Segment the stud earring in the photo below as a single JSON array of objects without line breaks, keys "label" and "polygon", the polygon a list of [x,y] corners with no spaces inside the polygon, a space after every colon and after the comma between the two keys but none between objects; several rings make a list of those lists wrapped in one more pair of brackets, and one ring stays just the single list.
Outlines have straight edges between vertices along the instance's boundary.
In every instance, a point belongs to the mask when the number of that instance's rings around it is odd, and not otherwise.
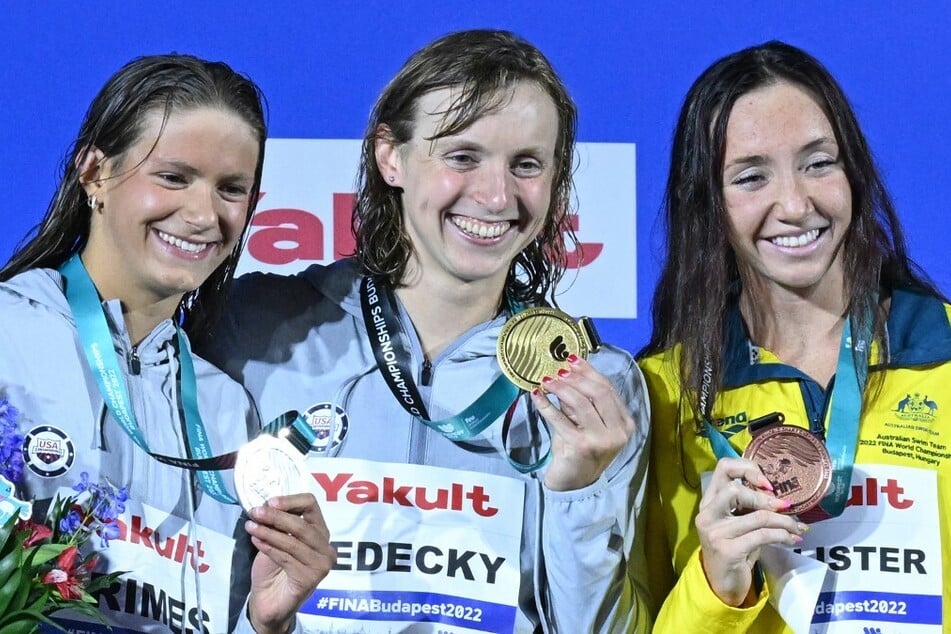
[{"label": "stud earring", "polygon": [[391,183],[394,183],[395,181],[395,176],[392,175],[388,177],[388,181]]},{"label": "stud earring", "polygon": [[100,203],[95,195],[90,195],[87,199],[87,203],[89,207],[93,212],[98,211],[100,207]]}]

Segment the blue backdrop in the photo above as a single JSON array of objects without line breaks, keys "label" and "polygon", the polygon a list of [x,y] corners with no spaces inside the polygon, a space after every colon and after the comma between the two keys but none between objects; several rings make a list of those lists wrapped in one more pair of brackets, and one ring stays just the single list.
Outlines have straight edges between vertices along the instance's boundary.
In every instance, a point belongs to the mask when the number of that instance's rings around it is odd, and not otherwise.
[{"label": "blue backdrop", "polygon": [[183,52],[225,61],[254,78],[268,95],[272,137],[358,139],[377,93],[411,52],[442,33],[463,28],[490,27],[512,29],[541,47],[561,73],[581,108],[579,141],[635,143],[637,151],[637,320],[601,320],[602,336],[636,350],[648,336],[650,298],[658,271],[661,237],[657,216],[665,180],[673,122],[684,94],[695,76],[718,56],[775,37],[805,48],[822,60],[841,81],[854,104],[902,216],[913,255],[945,291],[951,289],[951,262],[942,246],[947,235],[942,184],[949,176],[951,131],[949,55],[945,48],[951,33],[951,11],[945,3],[842,2],[810,3],[772,2],[558,2],[517,4],[510,1],[469,3],[413,2],[195,2],[108,2],[7,4],[0,22],[0,84],[3,88],[0,133],[0,160],[6,185],[0,234],[0,259],[6,260],[21,237],[40,219],[53,192],[61,159],[92,97],[109,75],[132,57],[150,53]]}]

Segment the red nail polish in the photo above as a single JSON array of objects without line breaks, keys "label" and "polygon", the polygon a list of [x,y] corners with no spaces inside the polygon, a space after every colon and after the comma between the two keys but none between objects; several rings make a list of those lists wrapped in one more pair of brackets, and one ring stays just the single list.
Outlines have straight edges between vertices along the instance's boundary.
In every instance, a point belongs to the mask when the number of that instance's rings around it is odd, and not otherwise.
[{"label": "red nail polish", "polygon": [[553,378],[549,376],[545,376],[541,379],[543,384],[547,384],[553,382]]},{"label": "red nail polish", "polygon": [[570,373],[569,370],[562,368],[563,369],[559,369],[557,373],[559,377],[563,378],[567,377]]},{"label": "red nail polish", "polygon": [[576,364],[580,360],[578,356],[577,355],[572,353],[567,357],[567,361],[572,364]]},{"label": "red nail polish", "polygon": [[532,394],[536,396],[540,395],[540,391],[539,388],[535,388],[532,390]]}]

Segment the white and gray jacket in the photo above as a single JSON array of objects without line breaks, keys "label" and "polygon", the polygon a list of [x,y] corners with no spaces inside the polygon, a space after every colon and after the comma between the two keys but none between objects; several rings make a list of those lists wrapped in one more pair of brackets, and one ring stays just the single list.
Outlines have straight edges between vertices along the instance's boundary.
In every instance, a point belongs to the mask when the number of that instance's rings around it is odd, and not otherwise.
[{"label": "white and gray jacket", "polygon": [[[106,408],[79,341],[74,320],[63,293],[63,281],[57,270],[35,269],[19,274],[0,287],[0,395],[20,411],[20,432],[27,434],[36,428],[51,444],[51,450],[29,454],[19,495],[35,502],[34,514],[43,512],[52,496],[61,488],[70,489],[85,472],[92,484],[107,480],[117,487],[127,487],[131,511],[124,516],[125,531],[118,541],[136,544],[147,558],[161,551],[178,573],[161,575],[151,566],[130,569],[119,588],[100,597],[100,609],[117,632],[231,631],[240,620],[242,630],[250,629],[244,616],[250,573],[250,545],[244,533],[240,507],[218,502],[197,485],[192,473],[157,461],[137,446]],[[176,457],[185,456],[173,322],[163,321],[133,349],[125,327],[119,302],[114,300],[103,304],[137,422],[151,452]],[[199,408],[214,454],[226,453],[240,446],[260,428],[257,412],[244,389],[203,359],[193,356],[198,388]],[[196,579],[204,599],[225,589],[203,581],[180,551],[198,552],[221,535],[235,549],[225,578],[229,578],[228,623],[205,624],[196,609],[199,599],[191,585]],[[108,570],[129,570],[130,563],[116,558],[124,545],[114,542],[100,554]],[[139,505],[149,506],[154,517],[164,518],[154,526]],[[210,566],[221,565],[210,552],[203,559]],[[223,471],[223,478],[230,488],[233,478],[230,471]],[[83,630],[100,631],[91,623]]]},{"label": "white and gray jacket", "polygon": [[[344,407],[350,426],[337,456],[376,461],[428,465],[501,475],[522,480],[526,489],[521,548],[521,572],[515,631],[563,633],[649,631],[649,618],[643,591],[629,565],[633,557],[645,482],[649,407],[641,373],[628,353],[607,345],[588,360],[613,383],[637,422],[637,432],[600,478],[585,489],[564,492],[548,491],[543,484],[544,471],[522,476],[509,463],[502,450],[501,418],[469,442],[453,442],[421,423],[403,409],[388,388],[369,345],[359,297],[361,278],[354,261],[344,260],[329,266],[314,265],[297,276],[282,276],[254,273],[236,279],[230,304],[214,336],[211,349],[202,352],[250,391],[266,420],[292,409],[304,412],[316,403],[331,402]],[[476,399],[499,373],[495,347],[505,316],[486,322],[464,334],[424,369],[424,355],[409,318],[400,305],[400,319],[410,343],[412,371],[431,418],[438,419],[457,414]],[[523,394],[506,441],[515,458],[526,464],[538,460],[547,442],[542,422]]]}]

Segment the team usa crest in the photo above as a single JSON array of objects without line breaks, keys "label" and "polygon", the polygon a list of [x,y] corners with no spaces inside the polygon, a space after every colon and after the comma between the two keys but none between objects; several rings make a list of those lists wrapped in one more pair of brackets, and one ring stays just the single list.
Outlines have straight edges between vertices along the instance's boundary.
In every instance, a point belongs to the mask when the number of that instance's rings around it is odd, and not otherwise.
[{"label": "team usa crest", "polygon": [[316,437],[311,446],[311,452],[328,456],[336,456],[347,435],[349,426],[347,413],[342,408],[327,402],[322,402],[311,406],[304,415],[305,419],[315,433]]},{"label": "team usa crest", "polygon": [[41,425],[33,428],[25,435],[22,452],[24,460],[30,470],[42,478],[53,478],[63,475],[73,466],[75,459],[75,451],[73,443],[69,436],[62,430],[52,425]]},{"label": "team usa crest", "polygon": [[906,420],[911,420],[919,422],[934,422],[938,408],[938,404],[927,395],[923,396],[919,393],[907,394],[904,398],[899,401],[894,411],[899,419]]}]

